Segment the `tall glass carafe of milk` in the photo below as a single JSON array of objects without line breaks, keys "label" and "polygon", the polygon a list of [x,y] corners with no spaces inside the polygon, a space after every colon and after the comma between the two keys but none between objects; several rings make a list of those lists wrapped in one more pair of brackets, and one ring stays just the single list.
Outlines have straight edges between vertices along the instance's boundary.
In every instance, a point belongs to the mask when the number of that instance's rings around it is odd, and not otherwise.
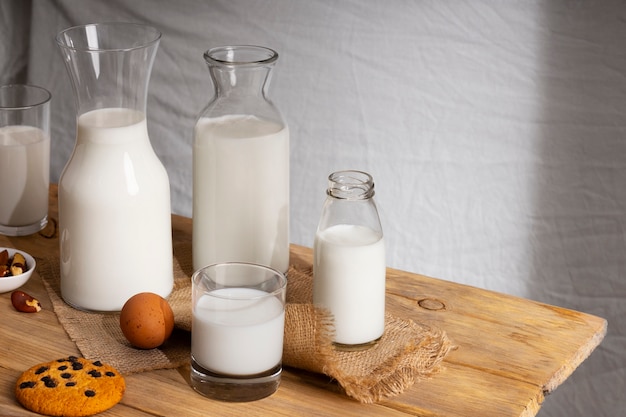
[{"label": "tall glass carafe of milk", "polygon": [[193,235],[192,242],[193,266],[196,270],[212,263],[233,261],[254,263],[269,266],[282,272],[287,272],[289,260],[289,130],[279,111],[266,96],[273,68],[279,55],[271,49],[255,46],[225,46],[208,50],[204,55],[214,86],[213,97],[198,119],[194,130],[193,153]]},{"label": "tall glass carafe of milk", "polygon": [[157,29],[145,25],[126,23],[105,23],[73,27],[59,33],[56,39],[71,79],[77,107],[77,127],[75,148],[59,180],[59,217],[61,273],[61,293],[64,300],[76,308],[95,311],[116,311],[121,309],[129,297],[140,292],[151,292],[167,297],[173,288],[173,263],[169,180],[165,169],[152,148],[148,135],[146,117],[146,104],[149,78],[161,35]]},{"label": "tall glass carafe of milk", "polygon": [[369,174],[359,171],[339,171],[330,175],[326,199],[314,241],[313,282],[313,301],[315,305],[329,310],[334,318],[336,347],[340,349],[355,350],[369,347],[383,335],[385,319],[385,286],[386,270],[385,247],[381,225],[374,199],[374,182]]}]

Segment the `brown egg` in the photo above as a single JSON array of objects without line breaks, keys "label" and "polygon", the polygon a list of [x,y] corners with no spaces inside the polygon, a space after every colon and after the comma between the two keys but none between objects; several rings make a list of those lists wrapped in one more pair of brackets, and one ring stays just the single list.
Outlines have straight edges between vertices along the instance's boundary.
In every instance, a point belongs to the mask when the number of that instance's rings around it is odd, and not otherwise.
[{"label": "brown egg", "polygon": [[154,293],[144,292],[132,296],[123,306],[120,317],[120,326],[123,333],[127,340],[135,347],[143,349],[151,349],[162,345],[170,336],[174,327],[174,317],[173,312],[167,300]]}]

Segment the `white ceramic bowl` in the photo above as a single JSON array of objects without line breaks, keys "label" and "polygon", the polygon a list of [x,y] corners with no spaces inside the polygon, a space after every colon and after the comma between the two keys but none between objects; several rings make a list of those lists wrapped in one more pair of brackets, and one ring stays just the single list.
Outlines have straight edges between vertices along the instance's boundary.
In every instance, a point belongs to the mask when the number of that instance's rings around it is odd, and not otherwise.
[{"label": "white ceramic bowl", "polygon": [[0,252],[7,250],[9,255],[9,259],[11,259],[17,251],[25,257],[27,271],[17,276],[0,277],[0,293],[3,293],[15,290],[25,284],[31,276],[36,266],[35,259],[29,254],[23,251],[12,248],[8,248],[0,247]]}]

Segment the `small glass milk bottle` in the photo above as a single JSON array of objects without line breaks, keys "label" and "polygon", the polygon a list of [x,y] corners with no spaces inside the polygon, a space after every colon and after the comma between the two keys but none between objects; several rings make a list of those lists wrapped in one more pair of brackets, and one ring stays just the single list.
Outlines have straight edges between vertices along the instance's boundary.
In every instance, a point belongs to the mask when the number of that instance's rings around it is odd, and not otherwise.
[{"label": "small glass milk bottle", "polygon": [[357,171],[340,171],[330,175],[326,199],[314,241],[313,284],[313,301],[315,305],[329,310],[334,317],[335,331],[335,344],[337,348],[347,350],[366,348],[377,341],[383,335],[385,319],[385,282],[386,272],[385,247],[380,220],[374,200],[374,181],[368,173]]},{"label": "small glass milk bottle", "polygon": [[254,46],[224,46],[208,50],[204,55],[214,86],[213,97],[198,119],[194,129],[193,154],[193,230],[192,238],[193,264],[195,270],[210,264],[226,262],[245,262],[265,265],[286,273],[289,266],[289,130],[279,110],[266,96],[272,71],[279,55],[269,48]]}]

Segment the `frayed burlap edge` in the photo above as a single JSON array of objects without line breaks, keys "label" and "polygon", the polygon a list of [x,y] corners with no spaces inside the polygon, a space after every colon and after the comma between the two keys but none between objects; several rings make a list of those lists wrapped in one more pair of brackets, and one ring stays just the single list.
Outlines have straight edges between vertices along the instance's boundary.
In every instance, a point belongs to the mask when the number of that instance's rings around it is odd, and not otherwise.
[{"label": "frayed burlap edge", "polygon": [[[334,360],[330,361],[324,371],[329,375],[333,375],[340,383],[347,395],[363,403],[373,403],[402,394],[417,381],[427,379],[441,370],[441,362],[452,348],[452,344],[443,332],[423,327],[409,320],[403,320],[387,315],[385,334],[378,344],[370,349],[380,348],[387,351],[383,361],[375,365],[377,359],[375,353],[369,352],[359,359],[355,359],[353,353],[336,352]],[[351,364],[368,361],[373,360],[370,367],[362,368],[363,373],[359,374]],[[403,345],[397,341],[392,341],[400,332],[409,333],[415,336],[405,340]]]},{"label": "frayed burlap edge", "polygon": [[373,403],[401,394],[416,382],[430,377],[441,370],[441,363],[453,346],[446,333],[436,328],[420,324],[408,319],[398,318],[391,314],[386,314],[384,335],[371,348],[360,351],[345,351],[336,349],[332,342],[334,334],[332,313],[312,305],[312,293],[313,277],[312,268],[298,268],[292,266],[289,271],[289,280],[287,296],[289,324],[286,317],[286,326],[285,337],[290,339],[283,353],[284,364],[293,366],[333,377],[341,386],[347,395],[363,403]]},{"label": "frayed burlap edge", "polygon": [[367,350],[359,351],[344,351],[336,349],[332,342],[334,333],[332,316],[327,310],[319,309],[310,304],[288,304],[286,310],[285,333],[287,339],[283,352],[283,364],[301,369],[330,376],[338,382],[348,396],[362,403],[375,403],[401,394],[418,381],[426,379],[441,371],[441,362],[454,347],[444,332],[387,314],[385,320],[385,333],[378,342]]}]

